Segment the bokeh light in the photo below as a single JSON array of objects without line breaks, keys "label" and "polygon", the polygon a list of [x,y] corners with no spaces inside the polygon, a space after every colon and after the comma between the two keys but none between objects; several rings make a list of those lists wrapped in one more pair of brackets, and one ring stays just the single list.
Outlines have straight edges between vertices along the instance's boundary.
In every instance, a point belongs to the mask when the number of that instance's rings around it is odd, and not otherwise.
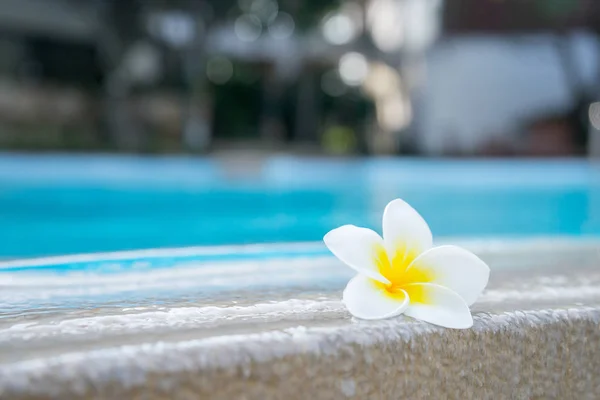
[{"label": "bokeh light", "polygon": [[400,77],[398,71],[384,63],[380,62],[373,62],[369,67],[369,72],[364,82],[363,88],[368,95],[374,99],[381,98],[393,95],[398,89],[400,82]]},{"label": "bokeh light", "polygon": [[377,118],[380,126],[387,131],[392,132],[400,130],[408,126],[411,118],[411,112],[410,103],[405,100],[399,93],[398,95],[386,97],[377,102]]},{"label": "bokeh light", "polygon": [[237,18],[234,24],[234,31],[237,37],[242,41],[247,42],[251,42],[257,40],[261,36],[262,30],[262,25],[261,21],[257,16],[250,14],[244,14]]},{"label": "bokeh light", "polygon": [[363,83],[367,76],[369,71],[369,66],[365,57],[361,54],[357,52],[350,52],[341,57],[339,64],[339,74],[344,83],[350,86],[358,86]]},{"label": "bokeh light", "polygon": [[290,37],[294,32],[295,27],[295,23],[293,18],[290,14],[283,12],[279,12],[276,16],[269,21],[268,29],[269,33],[273,38],[280,39],[285,39]]},{"label": "bokeh light", "polygon": [[230,80],[233,75],[233,66],[230,60],[224,57],[216,56],[209,59],[207,63],[206,71],[207,77],[210,81],[216,84],[221,85],[226,83]]},{"label": "bokeh light", "polygon": [[177,47],[182,47],[190,44],[193,40],[196,33],[196,23],[190,14],[174,11],[159,14],[151,23],[151,29],[155,32],[165,41],[172,46]]},{"label": "bokeh light", "polygon": [[354,151],[357,145],[357,140],[356,133],[351,128],[342,126],[332,126],[323,132],[323,145],[327,152],[334,154],[346,154]]},{"label": "bokeh light", "polygon": [[330,70],[322,75],[321,80],[321,89],[328,95],[334,97],[338,97],[343,95],[349,91],[347,87],[341,79],[338,70]]},{"label": "bokeh light", "polygon": [[394,0],[372,0],[369,4],[367,12],[367,23],[370,30],[373,41],[378,48],[385,52],[392,52],[400,49],[404,41],[404,25],[402,16],[400,3]]},{"label": "bokeh light", "polygon": [[590,122],[595,129],[600,130],[600,102],[594,102],[589,106],[588,113]]},{"label": "bokeh light", "polygon": [[341,13],[337,13],[326,17],[322,27],[323,37],[332,44],[339,45],[347,44],[354,39],[357,33],[357,27],[349,16]]},{"label": "bokeh light", "polygon": [[250,12],[255,15],[260,19],[265,22],[266,22],[274,18],[277,14],[279,9],[277,1],[273,0],[253,0],[251,7]]}]

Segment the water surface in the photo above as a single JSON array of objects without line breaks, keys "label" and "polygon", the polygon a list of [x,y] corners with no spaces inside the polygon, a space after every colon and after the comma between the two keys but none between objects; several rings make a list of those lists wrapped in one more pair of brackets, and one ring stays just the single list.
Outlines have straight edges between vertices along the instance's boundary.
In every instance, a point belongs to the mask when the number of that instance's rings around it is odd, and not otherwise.
[{"label": "water surface", "polygon": [[600,235],[600,175],[597,167],[583,160],[538,161],[532,160],[482,160],[438,161],[410,159],[368,159],[337,160],[280,156],[263,159],[211,159],[168,157],[21,155],[0,155],[0,257],[9,258],[155,248],[233,244],[317,241],[331,228],[348,223],[380,229],[381,213],[386,203],[396,197],[403,197],[418,209],[429,223],[435,236],[504,237]]}]

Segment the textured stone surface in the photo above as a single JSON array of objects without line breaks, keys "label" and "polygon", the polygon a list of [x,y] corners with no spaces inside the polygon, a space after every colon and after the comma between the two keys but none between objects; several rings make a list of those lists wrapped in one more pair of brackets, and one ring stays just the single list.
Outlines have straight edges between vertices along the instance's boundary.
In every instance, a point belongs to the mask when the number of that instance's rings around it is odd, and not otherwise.
[{"label": "textured stone surface", "polygon": [[[600,395],[600,381],[597,376],[600,369],[600,312],[593,308],[504,313],[499,315],[478,315],[473,329],[464,331],[441,330],[417,323],[383,322],[347,328],[310,329],[276,334],[258,334],[221,340],[180,343],[158,343],[109,351],[74,355],[48,360],[44,370],[34,363],[21,365],[12,371],[14,382],[3,382],[5,390],[1,398],[13,399],[76,398],[112,399],[122,398],[175,399],[205,398],[210,399],[328,399],[337,398],[378,399],[419,398],[492,399],[504,398],[527,399],[597,399]],[[30,389],[25,393],[18,388],[23,383]],[[67,373],[54,375],[56,369]]]},{"label": "textured stone surface", "polygon": [[[478,251],[493,268],[489,288],[473,308],[475,324],[472,329],[458,331],[439,328],[403,317],[381,321],[358,321],[350,318],[339,301],[341,286],[311,292],[301,288],[263,292],[261,297],[245,296],[246,302],[176,303],[162,307],[103,307],[93,310],[62,309],[45,317],[24,312],[0,319],[0,399],[405,399],[553,399],[600,399],[600,254],[593,245],[572,252],[548,248],[539,256],[527,251]],[[515,260],[529,260],[528,268],[499,266],[511,253]]]}]

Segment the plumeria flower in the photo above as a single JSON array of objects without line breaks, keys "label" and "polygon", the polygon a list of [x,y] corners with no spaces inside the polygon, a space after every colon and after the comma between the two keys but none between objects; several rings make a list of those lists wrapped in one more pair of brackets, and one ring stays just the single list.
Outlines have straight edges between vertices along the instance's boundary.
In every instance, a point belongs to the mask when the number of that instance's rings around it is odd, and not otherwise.
[{"label": "plumeria flower", "polygon": [[386,206],[383,217],[383,239],[374,231],[352,225],[344,225],[325,234],[324,242],[334,255],[358,273],[348,284],[343,293],[343,302],[353,316],[363,319],[380,319],[392,317],[402,314],[444,327],[460,329],[472,327],[473,322],[469,306],[474,303],[487,284],[490,271],[488,266],[474,254],[460,247],[447,245],[432,248],[432,234],[427,224],[417,211],[401,199],[395,199]]}]

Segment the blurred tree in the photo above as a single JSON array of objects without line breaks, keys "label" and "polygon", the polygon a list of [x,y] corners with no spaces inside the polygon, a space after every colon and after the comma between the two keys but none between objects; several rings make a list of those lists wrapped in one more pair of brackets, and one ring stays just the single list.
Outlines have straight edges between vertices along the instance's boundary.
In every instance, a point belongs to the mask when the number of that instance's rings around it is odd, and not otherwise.
[{"label": "blurred tree", "polygon": [[290,13],[294,18],[298,27],[302,30],[310,29],[319,23],[324,14],[339,7],[344,0],[322,0],[316,1],[294,0],[281,0],[281,9],[286,12]]},{"label": "blurred tree", "polygon": [[[297,96],[298,77],[303,77],[304,59],[299,46],[289,50],[268,52],[261,51],[259,42],[243,44],[244,52],[254,45],[254,53],[249,57],[232,52],[221,55],[233,65],[233,77],[223,84],[208,81],[206,65],[219,49],[206,45],[207,38],[231,28],[233,21],[241,15],[265,7],[287,13],[293,18],[294,39],[302,37],[306,32],[318,29],[325,14],[341,5],[345,0],[86,0],[54,0],[47,10],[59,10],[45,19],[54,21],[53,28],[32,35],[32,27],[22,27],[29,56],[34,58],[34,71],[43,82],[52,81],[80,89],[89,95],[93,111],[93,131],[103,133],[93,140],[101,147],[114,150],[137,151],[150,150],[157,141],[151,136],[160,129],[152,129],[140,104],[148,97],[164,95],[162,103],[157,103],[162,115],[178,101],[181,124],[173,123],[169,132],[171,144],[179,140],[180,149],[202,151],[210,140],[211,126],[225,137],[257,137],[265,126],[279,128],[281,140],[292,139],[299,114],[293,104]],[[305,120],[317,120],[319,113],[318,84],[312,82],[310,91],[306,88],[302,91],[314,106],[305,106],[313,116]],[[36,13],[38,0],[10,0],[26,17]],[[263,39],[269,39],[269,19],[262,18]],[[318,140],[314,129],[305,129],[310,135],[305,139]],[[67,136],[77,139],[77,127]],[[295,57],[295,62],[280,62],[285,59]],[[44,22],[44,13],[34,20]],[[87,27],[82,31],[65,27]],[[62,25],[61,35],[54,34]],[[219,118],[218,123],[213,123],[212,117]]]},{"label": "blurred tree", "polygon": [[[225,86],[211,85],[205,80],[208,57],[204,40],[212,29],[223,26],[245,12],[257,12],[266,7],[290,14],[294,20],[297,34],[317,26],[326,12],[340,5],[341,0],[304,1],[297,0],[125,0],[97,0],[103,2],[106,30],[103,40],[109,74],[106,85],[108,127],[117,146],[133,149],[144,148],[144,133],[133,115],[128,111],[124,100],[132,89],[131,77],[124,73],[123,63],[128,51],[140,40],[149,40],[149,20],[154,16],[177,13],[180,18],[184,17],[192,21],[193,36],[187,45],[162,50],[175,56],[166,58],[178,63],[181,67],[167,69],[163,81],[167,80],[172,84],[183,84],[184,94],[181,102],[184,109],[183,139],[187,146],[200,150],[206,146],[210,139],[206,137],[209,123],[206,113],[199,110],[215,104],[218,109],[215,116],[219,121],[214,127],[219,134],[228,137],[246,137],[252,128],[240,122],[245,121],[253,125],[254,118],[249,118],[248,112],[255,107],[248,107],[248,101],[254,103],[247,95],[256,92],[256,83],[235,79]],[[278,97],[258,96],[264,102],[258,112],[274,111],[267,105],[279,103]],[[182,32],[184,20],[170,27],[175,31]],[[239,119],[240,123],[232,125],[232,115],[246,116]],[[275,82],[265,89],[274,88],[279,85]],[[221,121],[223,115],[230,116]],[[214,101],[209,101],[208,96]]]}]

